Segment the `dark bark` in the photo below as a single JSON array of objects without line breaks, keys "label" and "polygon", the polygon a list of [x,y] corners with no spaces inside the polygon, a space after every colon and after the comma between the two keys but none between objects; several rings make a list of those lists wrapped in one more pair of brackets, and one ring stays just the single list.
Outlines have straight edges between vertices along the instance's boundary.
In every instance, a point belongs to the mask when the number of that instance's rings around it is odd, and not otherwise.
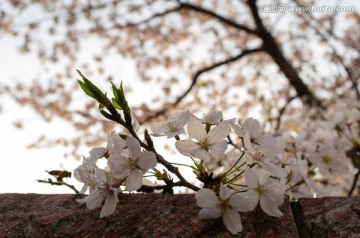
[{"label": "dark bark", "polygon": [[250,9],[256,25],[257,29],[257,35],[262,39],[263,43],[263,47],[264,51],[270,55],[270,56],[278,66],[281,71],[282,71],[289,81],[289,82],[294,88],[296,92],[298,97],[302,98],[307,105],[312,106],[319,106],[320,102],[318,101],[310,90],[300,77],[292,65],[289,60],[287,60],[276,41],[269,31],[266,30],[259,15],[258,10],[256,4],[256,0],[248,0],[247,3]]}]

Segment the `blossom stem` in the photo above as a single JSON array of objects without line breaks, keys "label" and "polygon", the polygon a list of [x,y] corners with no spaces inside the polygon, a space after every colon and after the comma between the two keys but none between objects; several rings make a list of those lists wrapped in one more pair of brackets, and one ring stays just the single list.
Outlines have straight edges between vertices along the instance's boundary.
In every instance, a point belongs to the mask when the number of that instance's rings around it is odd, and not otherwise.
[{"label": "blossom stem", "polygon": [[169,163],[173,165],[185,166],[190,168],[192,169],[194,168],[189,165],[179,163],[175,163],[171,162]]},{"label": "blossom stem", "polygon": [[235,180],[239,177],[244,173],[244,170],[242,171],[234,177],[225,183],[226,184],[230,183]]},{"label": "blossom stem", "polygon": [[285,190],[285,193],[294,188],[304,183],[305,183],[304,179],[303,179],[299,181],[292,186]]},{"label": "blossom stem", "polygon": [[235,170],[231,172],[232,169],[237,165],[244,155],[246,153],[243,153],[237,160],[229,170],[223,175],[224,177],[229,175],[234,172],[239,168],[240,168],[245,164],[246,164],[245,162],[236,169]]},{"label": "blossom stem", "polygon": [[167,161],[164,159],[162,155],[158,154],[155,148],[156,147],[151,147],[146,144],[139,138],[131,124],[127,124],[121,117],[119,113],[116,110],[111,103],[107,105],[106,106],[106,107],[109,111],[111,114],[108,113],[103,110],[100,112],[102,113],[104,117],[108,118],[108,119],[118,123],[128,130],[131,135],[140,143],[141,147],[142,147],[148,151],[150,151],[154,152],[156,156],[157,162],[161,164],[165,167],[171,172],[177,176],[181,183],[176,186],[183,186],[193,190],[196,191],[200,190],[200,188],[188,182],[182,175],[179,171],[178,168],[172,165]]}]

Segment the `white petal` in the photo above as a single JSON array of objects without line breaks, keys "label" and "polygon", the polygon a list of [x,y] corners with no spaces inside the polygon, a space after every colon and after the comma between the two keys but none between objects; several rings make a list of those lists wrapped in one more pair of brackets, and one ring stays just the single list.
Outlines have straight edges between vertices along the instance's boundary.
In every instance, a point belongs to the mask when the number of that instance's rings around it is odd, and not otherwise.
[{"label": "white petal", "polygon": [[234,191],[228,188],[222,184],[220,185],[220,189],[219,196],[224,200],[225,200],[231,196],[234,192]]},{"label": "white petal", "polygon": [[139,158],[138,163],[141,169],[145,170],[149,170],[150,168],[154,168],[156,166],[157,162],[155,155],[153,152],[145,151],[147,152],[142,153]]},{"label": "white petal", "polygon": [[258,188],[259,186],[259,182],[257,177],[255,173],[251,169],[247,167],[245,170],[244,176],[245,178],[246,184],[251,188]]},{"label": "white petal", "polygon": [[90,196],[87,197],[86,205],[88,209],[92,210],[100,206],[101,206],[102,200],[103,202],[104,196],[103,198],[98,190],[96,190],[92,193],[88,195]]},{"label": "white petal", "polygon": [[150,126],[151,131],[156,135],[154,136],[158,136],[168,130],[167,129],[164,125],[164,122],[159,122],[157,123],[156,123]]},{"label": "white petal", "polygon": [[259,201],[260,195],[258,192],[253,189],[249,189],[244,195],[245,196],[249,206],[248,210],[249,208],[250,212],[252,210],[254,210],[257,205]]},{"label": "white petal", "polygon": [[107,179],[107,173],[106,171],[101,169],[97,169],[95,172],[95,174],[99,179],[100,177],[100,179],[102,183],[106,183],[108,182]]},{"label": "white petal", "polygon": [[244,137],[244,143],[245,147],[251,155],[255,155],[255,149],[254,149],[250,140],[250,136],[248,132],[247,131]]},{"label": "white petal", "polygon": [[233,194],[235,195],[232,195],[228,203],[235,211],[240,211],[245,212],[253,210],[256,206],[257,202],[254,206],[252,201],[250,201],[255,199],[250,199],[249,197],[238,194]]},{"label": "white petal", "polygon": [[221,123],[211,130],[210,131],[208,135],[210,138],[210,143],[214,143],[218,141],[222,140],[227,137],[230,132],[230,127],[228,123]]},{"label": "white petal", "polygon": [[207,134],[204,127],[200,120],[199,120],[194,117],[190,117],[187,127],[188,133],[191,139],[192,138],[197,138],[202,137]]},{"label": "white petal", "polygon": [[129,191],[133,191],[139,189],[142,185],[143,178],[142,180],[143,173],[141,172],[137,169],[132,169],[130,172],[130,173],[126,180],[126,189]]},{"label": "white petal", "polygon": [[94,159],[99,159],[106,153],[106,149],[103,147],[99,147],[97,148],[93,148],[89,153],[91,158]]},{"label": "white petal", "polygon": [[260,205],[263,211],[269,215],[272,216],[278,217],[284,214],[279,210],[277,203],[271,199],[267,196],[266,195],[262,195],[260,198]]},{"label": "white petal", "polygon": [[248,131],[251,138],[255,138],[259,136],[261,133],[261,128],[259,123],[256,119],[250,118],[248,118],[244,123],[243,128]]},{"label": "white petal", "polygon": [[110,215],[115,211],[118,201],[118,197],[116,192],[114,191],[112,195],[107,197],[105,200],[105,203],[102,209],[100,214],[100,218],[105,217]]},{"label": "white petal", "polygon": [[188,121],[190,117],[191,113],[188,111],[187,111],[180,113],[177,117],[175,123],[175,127],[177,128],[181,128],[185,126],[185,125]]},{"label": "white petal", "polygon": [[199,216],[204,219],[213,219],[221,216],[221,210],[218,208],[204,208],[199,212]]},{"label": "white petal", "polygon": [[228,209],[228,210],[225,211],[223,215],[223,221],[228,230],[233,234],[237,234],[237,232],[241,232],[243,228],[242,225],[240,215],[239,213],[233,210]]},{"label": "white petal", "polygon": [[210,146],[209,149],[211,153],[214,157],[219,158],[223,156],[228,146],[227,142],[224,140],[222,141],[220,141]]},{"label": "white petal", "polygon": [[216,207],[217,202],[218,204],[218,199],[215,194],[212,190],[206,188],[202,188],[196,193],[195,197],[197,201],[196,202],[196,203],[199,207],[206,208]]},{"label": "white petal", "polygon": [[275,147],[276,145],[276,139],[272,136],[269,134],[265,134],[265,135],[257,137],[255,140],[255,142],[263,146],[271,147]]},{"label": "white petal", "polygon": [[129,157],[133,159],[137,160],[141,154],[141,150],[140,143],[133,137],[127,137],[127,139],[126,139],[129,152]]},{"label": "white petal", "polygon": [[203,116],[203,120],[205,123],[212,124],[217,124],[223,117],[222,113],[221,111],[213,110]]},{"label": "white petal", "polygon": [[176,141],[175,145],[178,151],[182,154],[186,156],[191,156],[191,154],[189,152],[200,148],[200,146],[193,141],[188,139],[184,140],[182,140]]},{"label": "white petal", "polygon": [[107,165],[108,165],[113,176],[118,179],[122,179],[126,177],[129,174],[130,170],[131,169],[126,166],[124,166],[127,162],[128,159],[123,156],[119,154],[114,154],[109,157]]},{"label": "white petal", "polygon": [[208,161],[210,158],[209,152],[206,151],[206,150],[199,147],[200,148],[198,148],[194,150],[190,151],[190,154],[195,157],[205,161]]}]

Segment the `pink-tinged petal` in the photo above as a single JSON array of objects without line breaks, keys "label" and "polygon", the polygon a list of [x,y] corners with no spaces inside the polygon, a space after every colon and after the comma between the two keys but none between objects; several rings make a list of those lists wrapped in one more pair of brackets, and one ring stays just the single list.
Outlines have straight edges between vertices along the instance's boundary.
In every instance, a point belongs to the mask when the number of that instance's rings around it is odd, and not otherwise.
[{"label": "pink-tinged petal", "polygon": [[214,157],[219,158],[223,156],[225,151],[227,150],[228,146],[227,142],[224,140],[222,141],[220,141],[210,146],[209,149],[211,153]]},{"label": "pink-tinged petal", "polygon": [[244,174],[246,184],[251,188],[258,188],[259,186],[259,182],[257,177],[255,173],[250,168],[246,168]]},{"label": "pink-tinged petal", "polygon": [[143,173],[137,169],[132,169],[130,172],[130,173],[126,180],[126,189],[129,191],[133,191],[139,189],[142,185],[143,177]]},{"label": "pink-tinged petal", "polygon": [[209,208],[216,207],[217,202],[218,204],[218,199],[215,194],[212,190],[206,188],[202,188],[196,193],[195,197],[197,201],[196,202],[197,205],[202,208]]},{"label": "pink-tinged petal", "polygon": [[218,141],[222,140],[228,136],[230,132],[230,127],[228,123],[221,123],[212,129],[210,131],[208,135],[210,138],[210,143],[214,143]]},{"label": "pink-tinged petal", "polygon": [[225,211],[223,215],[223,221],[225,225],[230,232],[230,233],[235,234],[242,231],[243,227],[241,221],[240,214],[237,212],[229,209]]},{"label": "pink-tinged petal", "polygon": [[206,151],[206,150],[199,147],[200,148],[198,148],[194,150],[190,151],[190,154],[194,157],[198,158],[204,161],[208,161],[210,158],[209,152]]},{"label": "pink-tinged petal", "polygon": [[127,139],[126,139],[129,152],[129,157],[135,160],[137,160],[141,154],[141,150],[140,143],[133,137],[127,137]]},{"label": "pink-tinged petal", "polygon": [[100,218],[106,217],[114,213],[115,210],[117,206],[118,200],[117,192],[114,191],[112,195],[107,197],[105,200],[105,202],[100,214]]},{"label": "pink-tinged petal", "polygon": [[191,139],[192,138],[196,138],[203,137],[207,134],[206,133],[204,126],[201,122],[201,121],[197,119],[194,117],[190,117],[187,127],[188,133]]},{"label": "pink-tinged petal", "polygon": [[257,203],[256,202],[254,207],[254,202],[250,200],[255,200],[250,198],[241,194],[235,194],[233,195],[232,195],[228,202],[230,206],[231,206],[233,210],[238,211],[245,212],[253,210],[256,206]]},{"label": "pink-tinged petal", "polygon": [[213,219],[221,216],[221,210],[218,208],[204,208],[199,212],[199,216],[204,219]]},{"label": "pink-tinged petal", "polygon": [[189,152],[200,148],[200,146],[193,141],[189,139],[185,139],[187,140],[182,140],[176,141],[175,145],[178,151],[182,154],[186,156],[191,156],[191,154]]},{"label": "pink-tinged petal", "polygon": [[138,164],[140,167],[140,168],[144,170],[148,170],[155,167],[157,163],[156,157],[154,153],[152,152],[146,151],[148,152],[145,152],[139,157]]},{"label": "pink-tinged petal", "polygon": [[219,196],[224,200],[225,200],[231,196],[234,192],[234,191],[228,188],[222,184],[220,185],[220,189]]},{"label": "pink-tinged petal", "polygon": [[280,211],[278,206],[277,203],[267,196],[266,195],[262,195],[260,198],[260,205],[263,211],[269,215],[272,216],[278,217],[283,215],[284,214]]}]

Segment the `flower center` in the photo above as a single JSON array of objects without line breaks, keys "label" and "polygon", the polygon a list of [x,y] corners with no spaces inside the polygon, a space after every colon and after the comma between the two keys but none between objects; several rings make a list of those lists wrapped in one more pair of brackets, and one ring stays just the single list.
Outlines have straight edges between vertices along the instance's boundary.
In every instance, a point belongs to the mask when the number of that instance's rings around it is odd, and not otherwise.
[{"label": "flower center", "polygon": [[255,155],[253,156],[254,160],[261,162],[265,160],[266,156],[266,153],[264,149],[262,148],[256,148],[255,151]]},{"label": "flower center", "polygon": [[131,159],[133,158],[128,157],[126,162],[121,166],[126,169],[131,169],[136,168],[138,167],[137,162],[138,161]]},{"label": "flower center", "polygon": [[164,125],[164,127],[166,127],[169,131],[173,132],[177,130],[177,128],[175,126],[175,120],[176,119],[172,118],[171,119],[167,121]]},{"label": "flower center", "polygon": [[223,200],[222,198],[218,197],[219,201],[216,206],[220,209],[223,214],[226,210],[232,209],[232,208],[228,203],[228,199]]},{"label": "flower center", "polygon": [[108,185],[103,185],[105,186],[100,186],[99,189],[100,193],[102,197],[108,197],[112,195],[113,191],[111,190],[110,189]]},{"label": "flower center", "polygon": [[202,149],[205,149],[206,151],[210,151],[209,150],[208,146],[209,148],[208,136],[205,134],[201,136],[198,139],[198,143]]}]

